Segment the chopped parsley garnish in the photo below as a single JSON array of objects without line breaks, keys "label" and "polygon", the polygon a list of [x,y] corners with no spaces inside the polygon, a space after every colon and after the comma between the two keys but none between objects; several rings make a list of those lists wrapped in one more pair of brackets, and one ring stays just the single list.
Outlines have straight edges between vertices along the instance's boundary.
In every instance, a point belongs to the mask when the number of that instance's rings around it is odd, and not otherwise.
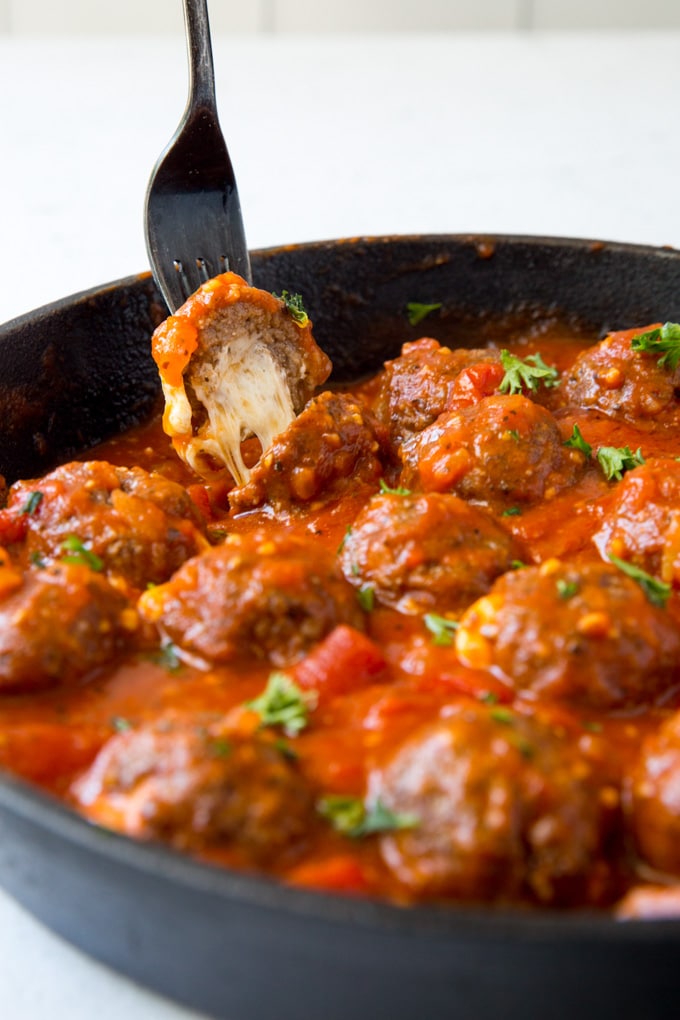
[{"label": "chopped parsley garnish", "polygon": [[527,390],[536,391],[540,382],[547,387],[552,387],[558,385],[560,376],[554,367],[546,365],[539,353],[527,356],[523,361],[505,349],[500,353],[501,363],[505,374],[499,386],[499,392],[507,394],[519,394],[525,386]]},{"label": "chopped parsley garnish", "polygon": [[507,434],[517,443],[519,443],[521,438],[518,430],[514,429],[508,429]]},{"label": "chopped parsley garnish", "polygon": [[298,760],[299,756],[289,743],[282,739],[277,739],[274,743],[275,747],[283,757],[290,761]]},{"label": "chopped parsley garnish", "polygon": [[657,363],[660,367],[675,371],[680,363],[680,324],[668,322],[662,326],[635,336],[631,342],[631,350],[652,353],[662,353]]},{"label": "chopped parsley garnish", "polygon": [[209,753],[212,757],[219,758],[226,758],[232,753],[232,744],[227,738],[221,737],[210,740],[208,748]]},{"label": "chopped parsley garnish", "polygon": [[423,621],[427,629],[432,634],[432,644],[445,647],[453,645],[453,636],[460,625],[458,621],[449,619],[433,613],[429,613],[424,616]]},{"label": "chopped parsley garnish", "polygon": [[579,584],[573,581],[569,581],[563,578],[557,578],[556,583],[557,593],[560,599],[567,601],[579,592]]},{"label": "chopped parsley garnish", "polygon": [[111,725],[114,730],[119,733],[127,732],[132,728],[131,724],[127,718],[120,716],[114,716],[111,720]]},{"label": "chopped parsley garnish", "polygon": [[512,560],[510,565],[512,570],[518,570],[523,569],[528,565],[521,560],[515,559],[517,560]]},{"label": "chopped parsley garnish", "polygon": [[171,642],[165,642],[151,657],[152,661],[169,672],[174,673],[181,669],[182,664],[178,654],[176,646]]},{"label": "chopped parsley garnish", "polygon": [[513,516],[517,516],[521,515],[522,510],[518,507],[510,507],[503,511],[502,514],[503,517]]},{"label": "chopped parsley garnish", "polygon": [[37,510],[44,497],[43,493],[39,491],[32,491],[21,510],[20,513],[24,515],[33,515]]},{"label": "chopped parsley garnish", "polygon": [[489,714],[490,718],[502,725],[512,725],[514,722],[514,716],[510,709],[501,706],[491,709]]},{"label": "chopped parsley garnish", "polygon": [[362,838],[372,834],[414,828],[419,824],[419,820],[415,815],[391,812],[378,798],[372,805],[365,804],[360,798],[342,795],[329,795],[318,801],[317,808],[320,815],[331,823],[332,827],[341,834],[355,839]]},{"label": "chopped parsley garnish", "polygon": [[581,723],[583,727],[586,731],[594,733],[601,733],[603,728],[601,723],[595,721],[585,720]]},{"label": "chopped parsley garnish", "polygon": [[352,534],[352,529],[350,525],[348,525],[340,543],[337,550],[337,555],[341,554],[343,550],[348,537]]},{"label": "chopped parsley garnish", "polygon": [[492,691],[481,691],[478,696],[478,700],[485,704],[490,705],[495,705],[498,703],[499,699],[498,695]]},{"label": "chopped parsley garnish", "polygon": [[44,558],[40,552],[35,550],[30,553],[30,561],[32,565],[38,568],[42,568],[46,566],[46,562]]},{"label": "chopped parsley garnish", "polygon": [[86,566],[93,571],[99,572],[103,570],[103,562],[100,557],[85,547],[81,539],[77,536],[73,534],[68,536],[61,544],[61,551],[66,554],[61,556],[62,562],[67,563]]},{"label": "chopped parsley garnish", "polygon": [[588,458],[592,455],[592,447],[584,438],[581,433],[578,425],[574,424],[571,437],[564,442],[564,446],[579,450]]},{"label": "chopped parsley garnish", "polygon": [[258,698],[246,703],[246,707],[260,715],[260,727],[281,726],[286,734],[292,737],[297,735],[307,726],[310,709],[315,706],[316,700],[312,694],[302,691],[292,679],[282,672],[271,672],[265,690]]},{"label": "chopped parsley garnish", "polygon": [[366,612],[372,612],[375,607],[375,592],[372,586],[365,585],[357,591],[357,597],[360,607]]},{"label": "chopped parsley garnish", "polygon": [[300,294],[293,294],[284,289],[280,295],[273,294],[273,296],[284,302],[286,309],[295,322],[302,327],[306,326],[309,321],[309,317],[304,307],[302,298]]},{"label": "chopped parsley garnish", "polygon": [[407,496],[411,495],[411,490],[403,487],[399,487],[393,488],[388,486],[386,482],[381,477],[379,484],[381,494],[388,494],[402,496]]},{"label": "chopped parsley garnish", "polygon": [[653,605],[664,608],[671,594],[671,585],[655,578],[636,566],[610,554],[609,559],[621,571],[639,584],[648,599]]},{"label": "chopped parsley garnish", "polygon": [[611,447],[599,447],[597,454],[597,459],[604,473],[607,480],[621,480],[624,472],[644,464],[645,460],[641,453],[640,448],[634,453],[626,446],[621,448]]},{"label": "chopped parsley garnish", "polygon": [[428,304],[413,302],[409,302],[406,306],[406,310],[409,323],[413,326],[417,325],[435,311],[439,310],[442,306],[441,302]]}]

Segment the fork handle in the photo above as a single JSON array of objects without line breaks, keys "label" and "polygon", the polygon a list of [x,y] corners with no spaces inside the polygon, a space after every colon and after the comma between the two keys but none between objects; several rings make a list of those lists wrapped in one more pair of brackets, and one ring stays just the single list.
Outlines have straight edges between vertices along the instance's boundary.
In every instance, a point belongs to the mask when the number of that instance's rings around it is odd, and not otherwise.
[{"label": "fork handle", "polygon": [[208,108],[216,113],[215,76],[208,15],[207,0],[183,0],[189,63],[189,107],[195,109],[199,107]]}]

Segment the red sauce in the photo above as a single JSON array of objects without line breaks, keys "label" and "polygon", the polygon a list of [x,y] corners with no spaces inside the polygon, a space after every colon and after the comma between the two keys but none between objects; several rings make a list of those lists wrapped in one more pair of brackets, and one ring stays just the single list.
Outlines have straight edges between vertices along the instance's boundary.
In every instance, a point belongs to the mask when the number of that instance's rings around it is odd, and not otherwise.
[{"label": "red sauce", "polygon": [[[653,733],[678,710],[680,669],[665,669],[665,681],[649,695],[628,692],[610,704],[584,701],[583,696],[545,697],[530,677],[524,687],[497,664],[469,661],[456,645],[455,624],[477,597],[452,611],[433,602],[431,613],[452,623],[438,638],[423,614],[396,609],[375,583],[370,605],[363,603],[361,628],[341,622],[282,667],[286,674],[315,697],[304,729],[291,736],[282,726],[268,728],[314,797],[316,806],[305,832],[266,860],[233,838],[182,839],[174,828],[167,841],[215,862],[274,873],[284,881],[348,894],[382,896],[404,904],[422,899],[514,901],[552,906],[609,906],[637,884],[650,863],[641,858],[630,828],[631,771],[645,737]],[[101,748],[117,733],[136,731],[165,713],[227,719],[232,731],[246,740],[257,730],[258,719],[247,705],[261,695],[276,664],[245,646],[223,663],[198,662],[200,655],[160,651],[163,641],[151,626],[141,645],[87,671],[76,682],[45,684],[42,690],[7,689],[0,697],[0,764],[89,813],[74,793],[74,782],[89,769]],[[177,460],[158,418],[87,453],[87,460],[158,473],[184,488],[207,521],[207,533],[216,545],[228,534],[248,539],[260,531],[292,544],[297,540],[334,560],[360,514],[381,489],[378,481],[352,486],[350,476],[335,495],[273,511],[269,505],[230,516],[228,478],[205,485]],[[556,557],[573,570],[608,562],[593,540],[613,513],[623,480],[608,480],[592,452],[566,477],[547,498],[508,504],[498,495],[482,508],[516,543],[529,570]],[[499,725],[497,774],[509,779],[485,805],[486,817],[469,822],[474,854],[501,854],[480,879],[467,862],[458,875],[446,845],[449,810],[442,807],[444,836],[423,835],[423,818],[443,794],[433,776],[424,779],[407,755],[414,739],[430,727],[441,736],[440,767],[446,771],[467,727],[467,714],[482,711],[481,731]],[[568,795],[545,780],[543,793],[525,794],[536,799],[534,821],[513,821],[504,800],[518,784],[534,784],[552,750],[535,752],[531,727],[535,718],[540,729],[569,742],[569,765],[577,776],[582,756],[598,771],[580,799],[596,787],[610,814],[590,825],[600,843],[565,850],[555,834],[568,879],[518,857],[532,825],[533,852],[539,858],[553,837],[536,831],[568,824],[569,810],[549,799]],[[645,460],[680,457],[680,432],[654,418],[634,421],[566,400],[562,390],[541,388],[527,395],[550,409],[559,431],[558,457],[576,424],[591,447],[640,448]],[[340,795],[369,803],[375,786],[398,804],[390,811],[394,831],[360,834],[337,831],[321,804]],[[554,325],[537,338],[518,338],[510,350],[524,359],[537,351],[565,377],[578,354],[596,341]],[[466,783],[478,767],[483,792],[463,794],[460,811],[478,808],[492,786],[488,746],[478,752],[473,739],[465,777],[450,777],[450,787]],[[36,568],[16,531],[19,515],[5,510],[4,533],[11,564],[24,573]],[[381,376],[352,392],[379,412]],[[527,779],[520,757],[510,762],[506,735],[511,728],[534,773]],[[382,487],[400,489],[400,464],[397,457],[384,466]],[[663,614],[680,623],[676,575]],[[440,879],[421,875],[413,855],[421,850]],[[498,843],[481,830],[492,826],[495,802],[504,836]],[[399,808],[399,798],[420,803],[420,819]],[[590,866],[572,865],[577,851],[592,857]],[[509,424],[508,451],[523,426]],[[462,492],[472,506],[480,506],[479,495]],[[465,412],[455,405],[437,421]],[[587,582],[563,580],[562,591],[570,588]],[[404,832],[421,833],[408,847]],[[125,592],[132,603],[140,591],[133,587]],[[538,643],[546,636],[536,632],[525,640]],[[498,574],[528,569],[517,563]],[[38,479],[25,491],[42,491]],[[68,530],[79,533],[75,517]]]}]

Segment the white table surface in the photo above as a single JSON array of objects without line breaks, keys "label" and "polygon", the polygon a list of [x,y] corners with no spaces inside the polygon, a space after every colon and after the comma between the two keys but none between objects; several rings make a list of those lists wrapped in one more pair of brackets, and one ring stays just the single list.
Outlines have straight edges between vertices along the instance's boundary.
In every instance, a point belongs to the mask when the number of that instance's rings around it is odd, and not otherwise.
[{"label": "white table surface", "polygon": [[[250,247],[343,236],[417,232],[489,232],[575,236],[680,246],[680,32],[640,34],[484,35],[217,38],[214,42],[221,120],[235,165]],[[0,323],[61,296],[146,269],[142,225],[143,195],[151,166],[175,129],[187,93],[184,47],[181,39],[0,39]],[[0,893],[0,1014],[8,1020],[30,1020],[47,1015],[72,1020],[126,1020],[187,1018],[194,1015],[130,984],[62,943]]]}]

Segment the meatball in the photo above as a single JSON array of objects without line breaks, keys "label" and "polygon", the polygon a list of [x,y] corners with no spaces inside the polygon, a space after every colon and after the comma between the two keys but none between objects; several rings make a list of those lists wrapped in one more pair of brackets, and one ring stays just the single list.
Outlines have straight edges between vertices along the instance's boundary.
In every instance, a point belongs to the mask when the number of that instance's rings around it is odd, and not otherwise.
[{"label": "meatball", "polygon": [[610,334],[599,343],[581,353],[564,379],[563,388],[565,399],[575,406],[597,409],[612,417],[633,422],[652,420],[677,425],[680,421],[680,366],[674,371],[659,365],[659,354],[632,350],[631,341],[645,330],[635,329]]},{"label": "meatball", "polygon": [[284,509],[323,497],[327,499],[341,496],[344,491],[362,482],[375,485],[382,474],[381,447],[377,423],[365,408],[347,395],[326,392],[311,401],[285,431],[277,437],[252,471],[248,484],[231,491],[229,498],[232,511],[237,512],[256,507],[266,502],[278,509]]},{"label": "meatball", "polygon": [[404,444],[401,449],[403,464],[402,482],[408,487],[432,491],[454,491],[464,498],[506,505],[519,503],[529,504],[548,499],[577,480],[585,465],[585,457],[580,451],[566,448],[557,424],[550,412],[521,395],[497,396],[484,398],[476,405],[441,415],[434,424]]},{"label": "meatball", "polygon": [[563,728],[501,708],[470,703],[449,709],[446,716],[417,730],[369,780],[369,797],[407,822],[403,827],[380,837],[383,859],[403,884],[421,897],[451,896],[466,900],[518,899],[526,895],[546,903],[587,902],[604,895],[607,884],[597,866],[604,861],[605,844],[618,810],[618,792],[601,778],[601,754],[585,755]]},{"label": "meatball", "polygon": [[238,485],[247,482],[249,474],[241,456],[240,441],[255,434],[265,450],[288,425],[330,373],[331,363],[312,338],[311,325],[298,296],[284,293],[285,300],[251,286],[235,273],[226,273],[209,280],[154,332],[151,351],[158,367],[166,403],[163,425],[179,455],[199,474],[209,477],[225,465]]},{"label": "meatball", "polygon": [[380,390],[377,398],[376,413],[389,429],[393,441],[397,444],[431,425],[439,415],[450,407],[450,401],[457,396],[465,401],[465,387],[459,387],[462,392],[456,393],[456,381],[465,368],[477,364],[486,369],[475,382],[476,398],[495,391],[504,376],[498,352],[493,350],[467,349],[450,350],[429,337],[404,344],[399,358],[386,363]]},{"label": "meatball", "polygon": [[474,599],[488,590],[495,577],[511,568],[512,561],[520,558],[521,552],[510,534],[485,511],[449,494],[433,493],[418,495],[403,495],[387,493],[374,497],[356,519],[343,544],[341,560],[346,579],[357,586],[370,585],[378,601],[406,613],[419,613],[434,609],[454,611],[464,608]]},{"label": "meatball", "polygon": [[95,669],[108,665],[134,643],[139,621],[136,610],[105,578],[85,566],[65,563],[26,573],[0,601],[0,691],[29,691],[62,683],[73,683]]},{"label": "meatball", "polygon": [[628,804],[630,825],[639,854],[650,865],[658,871],[680,876],[680,713],[676,712],[663,723],[659,730],[644,741],[639,758],[631,772],[628,785]]},{"label": "meatball", "polygon": [[680,635],[673,619],[666,610],[650,604],[640,586],[612,565],[597,562],[574,568],[552,559],[537,567],[527,567],[505,575],[495,582],[489,594],[471,606],[463,616],[456,637],[457,653],[467,665],[501,674],[516,690],[529,696],[556,699],[596,709],[611,709],[650,704],[674,687],[680,678]]},{"label": "meatball", "polygon": [[169,582],[145,592],[139,602],[140,611],[181,649],[209,663],[222,663],[240,656],[267,659],[277,666],[291,665],[340,622],[363,630],[364,618],[353,588],[345,580],[333,558],[324,556],[314,544],[286,538],[261,538],[254,534],[246,537],[230,536],[223,544],[185,563]]},{"label": "meatball", "polygon": [[615,500],[594,540],[603,557],[615,556],[632,563],[668,583],[680,588],[680,463],[672,459],[661,458],[650,461],[627,473],[617,487]]},{"label": "meatball", "polygon": [[27,552],[31,560],[39,563],[62,559],[68,552],[69,544],[75,537],[88,552],[99,558],[106,573],[119,576],[136,588],[164,581],[187,559],[207,547],[198,510],[182,487],[158,474],[135,468],[116,467],[104,461],[65,464],[39,480],[19,482],[12,486],[7,512],[16,514],[25,523]]},{"label": "meatball", "polygon": [[244,857],[243,863],[265,865],[301,843],[314,818],[313,794],[294,764],[274,741],[261,734],[248,737],[231,733],[220,718],[169,713],[154,721],[110,738],[88,771],[77,780],[71,791],[76,803],[91,819],[137,838],[163,840],[180,849],[198,850],[213,847],[232,847]]}]

